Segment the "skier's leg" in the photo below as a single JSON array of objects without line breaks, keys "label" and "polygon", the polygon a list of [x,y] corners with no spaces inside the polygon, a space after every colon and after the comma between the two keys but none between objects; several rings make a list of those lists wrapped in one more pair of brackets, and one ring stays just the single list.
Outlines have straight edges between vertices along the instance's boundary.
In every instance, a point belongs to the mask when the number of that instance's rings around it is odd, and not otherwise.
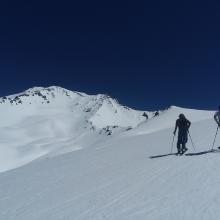
[{"label": "skier's leg", "polygon": [[183,138],[183,134],[181,131],[179,135],[180,148],[180,152],[182,155],[183,151],[184,142]]},{"label": "skier's leg", "polygon": [[178,137],[177,146],[177,150],[178,150],[177,154],[181,154],[181,137],[179,133]]},{"label": "skier's leg", "polygon": [[186,146],[186,144],[188,140],[188,135],[187,131],[184,131],[183,136],[182,143],[183,141],[182,148],[182,152],[185,153],[188,149]]}]

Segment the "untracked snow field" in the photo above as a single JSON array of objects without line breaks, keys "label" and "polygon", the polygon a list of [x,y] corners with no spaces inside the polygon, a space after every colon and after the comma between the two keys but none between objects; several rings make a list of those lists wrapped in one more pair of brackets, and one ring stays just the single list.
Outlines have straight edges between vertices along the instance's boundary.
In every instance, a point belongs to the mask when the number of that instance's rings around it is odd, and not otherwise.
[{"label": "untracked snow field", "polygon": [[[190,220],[216,220],[220,218],[220,151],[210,152],[216,129],[216,125],[213,119],[214,112],[193,110],[173,107],[163,112],[159,116],[139,123],[136,127],[128,131],[119,131],[111,135],[102,135],[94,133],[83,133],[83,138],[66,131],[67,135],[62,135],[58,138],[54,135],[55,129],[50,134],[51,138],[47,139],[46,130],[42,133],[38,133],[38,137],[44,135],[42,139],[34,137],[38,142],[27,145],[18,142],[20,147],[16,149],[16,143],[5,139],[5,147],[1,144],[2,156],[0,166],[0,220],[7,220]],[[172,140],[172,134],[178,113],[184,113],[188,119],[192,121],[190,132],[197,151],[194,151],[189,139],[188,145],[189,150],[185,156],[170,155]],[[13,154],[19,149],[19,155],[14,156],[16,163],[13,159],[7,161],[7,153],[10,154],[11,147]],[[23,156],[29,148],[32,156],[22,164]],[[64,128],[58,123],[62,121],[61,116],[57,118],[55,127]],[[9,135],[8,130],[17,128],[9,126],[1,130]],[[64,120],[66,124],[74,124],[78,120],[71,120]],[[220,133],[216,140],[215,150],[220,144]],[[49,120],[51,124],[54,119],[50,114]],[[33,126],[28,125],[33,133]],[[20,129],[20,134],[27,129]],[[175,145],[172,152],[176,152]],[[27,132],[24,135],[27,141]],[[43,119],[42,123],[48,124]],[[8,159],[13,158],[9,154]],[[37,122],[35,117],[33,123]]]}]

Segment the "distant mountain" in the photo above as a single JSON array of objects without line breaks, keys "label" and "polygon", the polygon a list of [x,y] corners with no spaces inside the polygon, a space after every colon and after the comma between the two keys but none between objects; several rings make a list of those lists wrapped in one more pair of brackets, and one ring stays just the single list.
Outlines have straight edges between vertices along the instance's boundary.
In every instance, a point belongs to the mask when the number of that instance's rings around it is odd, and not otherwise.
[{"label": "distant mountain", "polygon": [[[70,91],[66,89],[55,86],[46,88],[40,87],[35,87],[27,90],[22,93],[17,94],[0,98],[0,108],[10,107],[15,106],[21,106],[14,109],[21,109],[35,109],[39,110],[48,108],[48,114],[51,110],[53,113],[57,107],[57,113],[61,109],[66,112],[70,112],[77,113],[79,118],[83,118],[90,122],[96,128],[103,128],[107,126],[129,127],[127,126],[136,127],[140,123],[146,120],[146,115],[148,117],[152,117],[153,113],[149,112],[137,111],[127,107],[120,105],[117,100],[114,99],[107,95],[88,95],[84,93]],[[83,115],[78,115],[80,111]]]},{"label": "distant mountain", "polygon": [[[3,150],[0,154],[0,171],[19,166],[49,153],[65,152],[83,148],[91,146],[95,142],[101,139],[105,139],[106,136],[115,135],[132,129],[136,127],[140,124],[153,117],[153,113],[134,110],[130,108],[120,105],[118,101],[106,95],[88,95],[84,93],[70,91],[56,86],[46,88],[40,87],[35,87],[27,90],[21,93],[0,98],[0,146]],[[69,145],[64,148],[63,143]]]}]

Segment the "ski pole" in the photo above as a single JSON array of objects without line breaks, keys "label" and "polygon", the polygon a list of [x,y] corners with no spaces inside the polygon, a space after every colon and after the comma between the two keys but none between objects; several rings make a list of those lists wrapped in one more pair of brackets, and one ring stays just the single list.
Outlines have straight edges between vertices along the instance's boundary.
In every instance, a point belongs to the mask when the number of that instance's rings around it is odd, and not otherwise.
[{"label": "ski pole", "polygon": [[174,142],[175,134],[173,136],[171,151],[171,155],[172,154]]},{"label": "ski pole", "polygon": [[189,130],[188,133],[193,147],[194,149],[195,152],[196,150],[196,149],[191,136]]},{"label": "ski pole", "polygon": [[214,148],[214,147],[217,135],[219,127],[218,125],[217,128],[215,136],[212,147],[212,151]]}]

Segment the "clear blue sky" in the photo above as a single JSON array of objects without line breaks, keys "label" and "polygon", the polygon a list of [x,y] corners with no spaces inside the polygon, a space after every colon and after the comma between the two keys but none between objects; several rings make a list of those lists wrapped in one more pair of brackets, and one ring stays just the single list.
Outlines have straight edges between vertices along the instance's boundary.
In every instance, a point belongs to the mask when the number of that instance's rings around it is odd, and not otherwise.
[{"label": "clear blue sky", "polygon": [[57,85],[73,90],[81,91],[91,94],[106,93],[118,99],[122,104],[139,109],[154,110],[176,105],[186,107],[206,109],[215,109],[220,103],[219,91],[220,77],[220,5],[218,1],[124,1],[32,1],[6,1],[0,5],[0,70],[1,74],[0,91],[1,96],[22,91],[30,87]]}]

